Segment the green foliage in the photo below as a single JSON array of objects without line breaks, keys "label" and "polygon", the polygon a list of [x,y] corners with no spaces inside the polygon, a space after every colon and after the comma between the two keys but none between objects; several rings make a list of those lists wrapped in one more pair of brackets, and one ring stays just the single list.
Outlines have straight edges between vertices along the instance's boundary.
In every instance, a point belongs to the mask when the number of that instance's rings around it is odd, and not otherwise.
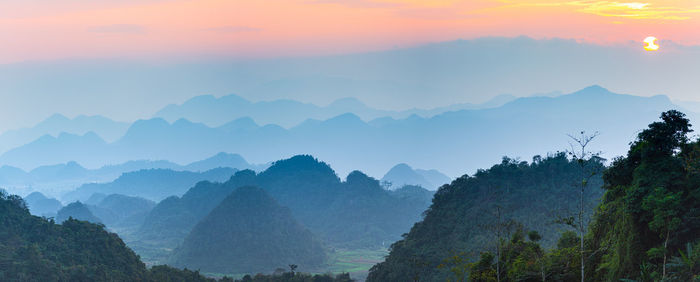
[{"label": "green foliage", "polygon": [[380,186],[378,181],[358,171],[352,172],[343,183],[328,165],[309,156],[296,156],[289,159],[278,161],[265,171],[258,174],[249,170],[239,171],[225,183],[200,182],[181,197],[170,197],[159,203],[147,217],[137,236],[140,241],[161,244],[159,247],[172,249],[178,246],[197,223],[202,219],[238,187],[249,186],[261,187],[281,205],[289,208],[296,219],[329,246],[346,249],[373,249],[387,245],[397,240],[410,226],[421,218],[421,214],[429,205],[430,192],[418,187],[411,187],[394,192],[387,191]]},{"label": "green foliage", "polygon": [[[468,281],[494,281],[498,281],[498,271],[500,270],[501,281],[578,281],[580,272],[580,264],[576,264],[580,255],[577,244],[570,247],[561,247],[547,252],[535,241],[525,241],[523,235],[525,230],[521,229],[515,232],[510,240],[502,242],[502,251],[499,260],[495,261],[496,256],[490,252],[482,252],[478,261],[470,263],[468,257],[463,254],[451,256],[443,261],[439,268],[448,268],[453,274],[447,278],[447,281]],[[562,236],[561,241],[571,241],[568,237]],[[561,242],[560,246],[566,246],[568,242]],[[527,234],[534,234],[532,231]]]},{"label": "green foliage", "polygon": [[486,252],[481,254],[479,261],[469,264],[469,281],[490,282],[497,281],[497,270],[494,264],[494,255],[490,253]]},{"label": "green foliage", "polygon": [[[461,254],[456,254],[445,259],[443,261],[437,268],[448,268],[454,277],[447,278],[447,282],[456,281],[464,281],[469,276],[470,266],[468,259],[464,253],[459,253]],[[493,258],[491,255],[491,261]]]},{"label": "green foliage", "polygon": [[316,274],[314,275],[305,273],[287,272],[282,272],[284,273],[268,275],[258,274],[254,276],[247,275],[240,279],[235,280],[235,282],[351,282],[353,281],[348,273],[344,273],[335,275],[329,274]]},{"label": "green foliage", "polygon": [[[70,218],[59,225],[51,220],[30,215],[22,198],[14,195],[8,195],[0,189],[0,253],[0,281],[159,281],[187,282],[194,281],[217,281],[203,276],[197,271],[181,270],[166,266],[155,266],[148,270],[136,254],[128,248],[117,235],[104,230],[103,226]],[[219,281],[233,281],[225,277]]]},{"label": "green foliage", "polygon": [[685,250],[679,251],[679,256],[673,257],[669,262],[668,266],[671,271],[670,274],[670,278],[680,281],[700,281],[700,241],[694,245],[687,242]]},{"label": "green foliage", "polygon": [[133,252],[114,234],[106,232],[102,226],[72,219],[65,220],[61,226],[49,220],[30,215],[21,198],[0,193],[0,251],[0,281],[142,281],[147,279],[147,271],[145,266]]},{"label": "green foliage", "polygon": [[[411,281],[417,276],[420,281],[442,281],[454,276],[449,267],[437,267],[455,253],[466,253],[465,262],[478,260],[475,254],[485,251],[495,252],[499,230],[503,238],[514,231],[508,222],[516,221],[522,223],[525,229],[536,230],[541,237],[537,242],[546,248],[555,247],[558,234],[568,226],[554,222],[577,213],[579,198],[574,186],[580,183],[580,166],[577,161],[571,160],[562,152],[544,158],[537,156],[529,163],[507,158],[487,170],[480,170],[473,176],[463,176],[438,190],[423,220],[415,224],[408,234],[391,246],[390,254],[385,261],[374,266],[370,271],[367,281]],[[527,233],[520,232],[510,241],[521,242],[514,245],[513,262],[519,261],[512,277],[520,277],[519,270],[539,273],[536,264],[525,263],[538,255],[542,257],[542,249],[533,247],[534,242],[526,242]],[[586,205],[593,206],[598,202],[603,192],[600,175],[591,178],[584,201]],[[602,159],[594,158],[587,167],[598,170],[603,168]],[[558,254],[562,260],[564,255],[574,255],[563,249]],[[575,263],[561,262],[562,265],[581,265]],[[501,220],[497,215],[498,210],[501,214]]]},{"label": "green foliage", "polygon": [[682,249],[686,243],[696,241],[700,232],[700,209],[698,205],[700,198],[700,174],[697,168],[700,154],[700,146],[697,141],[691,143],[686,135],[691,132],[690,123],[683,114],[677,111],[668,111],[661,114],[661,121],[650,124],[648,128],[639,133],[626,156],[616,159],[604,173],[606,191],[602,202],[596,211],[595,219],[587,237],[587,247],[593,264],[589,268],[594,271],[596,281],[627,279],[645,281],[649,279],[670,279],[666,269],[669,256],[682,257],[677,250]]},{"label": "green foliage", "polygon": [[295,269],[298,265],[306,269],[316,268],[325,261],[326,255],[321,243],[307,230],[296,221],[287,208],[281,206],[262,189],[246,185],[237,189],[225,199],[208,215],[198,223],[180,247],[173,252],[172,265],[189,267],[208,272],[225,273],[269,272],[278,267],[289,267]]},{"label": "green foliage", "polygon": [[59,210],[56,216],[56,222],[62,223],[70,218],[73,218],[78,220],[87,221],[93,223],[102,223],[102,221],[98,218],[90,211],[88,207],[80,202],[75,202],[67,205]]}]

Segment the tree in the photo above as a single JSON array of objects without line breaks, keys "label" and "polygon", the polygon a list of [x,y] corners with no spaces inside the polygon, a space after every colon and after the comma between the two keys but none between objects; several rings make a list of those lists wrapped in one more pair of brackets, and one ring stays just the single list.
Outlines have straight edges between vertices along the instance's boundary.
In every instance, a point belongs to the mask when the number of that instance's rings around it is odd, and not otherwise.
[{"label": "tree", "polygon": [[649,196],[644,199],[643,208],[652,212],[653,218],[648,224],[650,229],[658,234],[664,240],[663,249],[657,248],[652,248],[647,252],[649,256],[654,258],[663,257],[662,272],[662,280],[666,278],[666,269],[668,250],[668,243],[673,231],[680,225],[681,221],[679,216],[680,212],[680,200],[681,192],[674,193],[669,191],[662,187],[657,187]]},{"label": "tree", "polygon": [[580,202],[578,216],[578,230],[580,239],[581,273],[581,282],[585,282],[585,266],[584,243],[584,234],[586,231],[586,226],[584,223],[584,211],[585,209],[584,204],[585,190],[589,181],[596,173],[596,171],[591,171],[588,165],[591,159],[599,157],[599,153],[592,153],[586,148],[594,138],[598,136],[598,131],[591,135],[586,135],[585,131],[581,131],[579,136],[569,135],[569,137],[579,146],[576,149],[574,144],[571,144],[571,150],[569,153],[577,162],[580,166],[581,180],[578,186],[580,189]]},{"label": "tree", "polygon": [[[661,120],[652,123],[638,134],[636,139],[631,144],[626,156],[615,159],[603,175],[605,194],[596,212],[595,220],[591,227],[591,233],[586,238],[590,249],[594,249],[591,269],[596,269],[594,280],[618,281],[622,279],[642,281],[676,279],[669,270],[669,261],[685,243],[697,241],[700,230],[700,171],[698,167],[700,152],[700,141],[690,142],[688,135],[692,131],[690,122],[683,113],[676,111],[668,111],[661,114]],[[683,282],[689,279],[678,279]]]},{"label": "tree", "polygon": [[[540,249],[539,248],[537,252],[536,253],[538,263],[539,261],[540,267],[541,277],[543,282],[546,280],[546,263],[544,258],[545,254],[544,250]],[[534,243],[538,243],[542,238],[542,237],[537,231],[533,230],[528,233],[528,237],[530,241]]]}]

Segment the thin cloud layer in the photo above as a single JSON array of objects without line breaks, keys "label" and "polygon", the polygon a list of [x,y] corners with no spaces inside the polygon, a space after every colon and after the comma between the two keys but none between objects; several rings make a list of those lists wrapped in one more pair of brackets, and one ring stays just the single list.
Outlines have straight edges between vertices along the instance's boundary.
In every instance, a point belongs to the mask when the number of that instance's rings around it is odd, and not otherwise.
[{"label": "thin cloud layer", "polygon": [[[640,41],[648,35],[688,45],[700,45],[700,33],[695,32],[700,24],[700,4],[693,0],[608,1],[583,0],[480,0],[461,1],[453,0],[426,1],[408,0],[350,0],[184,1],[151,0],[145,1],[96,1],[56,0],[43,6],[37,1],[13,1],[0,1],[0,38],[5,38],[0,63],[51,60],[70,58],[115,58],[159,59],[208,57],[269,58],[343,54],[414,46],[434,42],[493,36],[527,36],[535,38],[570,38],[598,44],[612,44],[630,41]],[[103,36],[95,38],[95,32],[127,34],[144,33],[148,36]],[[221,36],[221,33],[235,33],[237,36]]]}]

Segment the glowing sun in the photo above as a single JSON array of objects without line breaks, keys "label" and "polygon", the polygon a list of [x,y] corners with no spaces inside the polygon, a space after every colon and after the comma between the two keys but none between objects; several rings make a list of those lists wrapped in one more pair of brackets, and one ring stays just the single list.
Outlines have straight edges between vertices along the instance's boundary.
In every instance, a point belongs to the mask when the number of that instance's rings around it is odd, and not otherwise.
[{"label": "glowing sun", "polygon": [[647,51],[656,51],[659,49],[659,45],[656,43],[657,39],[656,37],[650,36],[646,38],[645,38],[643,42],[644,42],[644,49]]}]

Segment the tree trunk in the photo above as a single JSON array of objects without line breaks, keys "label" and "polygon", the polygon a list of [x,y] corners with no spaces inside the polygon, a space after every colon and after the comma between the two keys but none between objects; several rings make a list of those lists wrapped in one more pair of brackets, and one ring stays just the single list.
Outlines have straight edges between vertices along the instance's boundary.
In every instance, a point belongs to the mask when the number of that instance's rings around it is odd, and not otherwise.
[{"label": "tree trunk", "polygon": [[497,282],[500,282],[500,252],[501,234],[501,230],[502,226],[501,219],[500,207],[498,205],[497,207],[497,216],[498,220],[497,224],[497,254],[496,258],[497,278]]},{"label": "tree trunk", "polygon": [[670,230],[667,230],[664,245],[664,250],[663,267],[662,276],[662,280],[664,280],[666,276],[666,271],[667,253],[667,246],[670,234]]},{"label": "tree trunk", "polygon": [[[546,277],[545,268],[544,262],[542,262],[541,271],[542,278],[542,282],[545,282],[546,281]],[[543,257],[542,259],[544,259]]]},{"label": "tree trunk", "polygon": [[[584,270],[585,272],[584,249],[584,237],[583,239],[584,233],[583,215],[584,207],[584,194],[585,180],[582,176],[581,188],[580,200],[579,221],[579,227],[580,245],[581,267],[581,282],[585,282],[585,275]],[[583,167],[582,169],[582,174],[583,176]]]}]

